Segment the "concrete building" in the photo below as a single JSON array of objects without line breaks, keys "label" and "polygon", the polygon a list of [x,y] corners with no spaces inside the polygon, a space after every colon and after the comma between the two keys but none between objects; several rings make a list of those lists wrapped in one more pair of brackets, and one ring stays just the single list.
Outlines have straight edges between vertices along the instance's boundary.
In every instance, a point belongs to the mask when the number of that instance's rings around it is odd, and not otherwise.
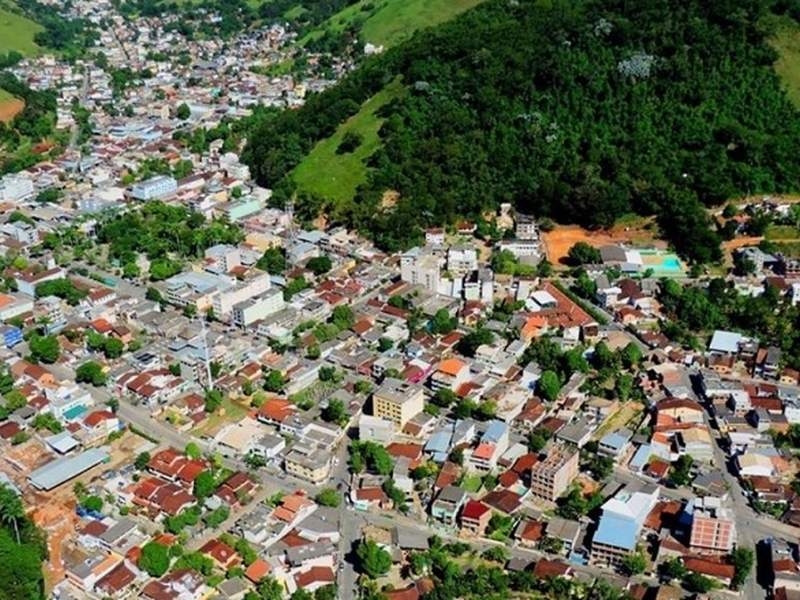
[{"label": "concrete building", "polygon": [[546,458],[532,467],[531,474],[531,493],[537,497],[549,501],[554,501],[564,493],[578,474],[579,468],[579,452],[577,448],[565,445],[556,445],[548,453]]},{"label": "concrete building", "polygon": [[304,444],[296,443],[284,456],[284,466],[287,473],[317,485],[322,483],[327,480],[329,476],[331,463],[330,459],[331,455],[327,452],[322,452],[316,447]]},{"label": "concrete building", "polygon": [[539,240],[539,230],[535,219],[532,215],[528,215],[521,213],[516,213],[515,232],[516,239],[525,240]]},{"label": "concrete building", "polygon": [[401,380],[389,378],[373,393],[373,412],[374,416],[389,420],[401,428],[412,418],[424,410],[424,393],[421,385],[410,384]]},{"label": "concrete building", "polygon": [[20,202],[32,198],[34,194],[34,188],[32,180],[25,176],[20,174],[7,174],[0,181],[0,201],[5,202]]},{"label": "concrete building", "polygon": [[631,552],[635,551],[644,522],[647,517],[657,503],[659,495],[659,489],[656,485],[650,492],[640,491],[632,493],[626,490],[620,492],[606,502],[602,507],[602,512],[597,529],[592,540],[590,560],[592,564],[609,566],[620,567],[624,558]]},{"label": "concrete building", "polygon": [[32,296],[16,294],[0,294],[0,321],[8,321],[8,320],[26,313],[32,312],[34,307],[34,302]]},{"label": "concrete building", "polygon": [[480,441],[471,454],[468,462],[469,466],[479,471],[490,471],[495,468],[498,460],[507,449],[509,444],[509,428],[507,424],[498,420],[493,420],[489,424],[485,432],[481,437]]},{"label": "concrete building", "polygon": [[269,274],[261,272],[254,272],[247,277],[244,281],[238,282],[233,286],[225,290],[218,291],[213,297],[212,304],[216,318],[225,321],[229,321],[235,305],[242,303],[250,299],[265,293],[270,289],[270,278]]},{"label": "concrete building", "polygon": [[239,303],[233,306],[232,317],[234,324],[240,327],[245,328],[256,322],[261,320],[284,309],[286,305],[283,296],[283,292],[278,289],[272,289],[262,294]]},{"label": "concrete building", "polygon": [[177,193],[178,188],[177,181],[172,177],[163,175],[159,175],[135,184],[131,187],[131,197],[137,200],[145,201],[163,199],[170,197]]},{"label": "concrete building", "polygon": [[432,254],[424,254],[417,248],[402,255],[400,260],[401,276],[402,281],[421,286],[434,293],[438,293],[441,285],[441,275],[440,258]]}]

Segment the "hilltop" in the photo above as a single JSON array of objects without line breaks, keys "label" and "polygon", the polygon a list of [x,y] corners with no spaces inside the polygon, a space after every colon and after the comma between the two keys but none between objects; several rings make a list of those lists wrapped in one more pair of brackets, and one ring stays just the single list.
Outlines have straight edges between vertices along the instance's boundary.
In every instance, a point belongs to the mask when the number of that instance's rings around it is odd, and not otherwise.
[{"label": "hilltop", "polygon": [[[262,124],[244,155],[261,182],[276,189],[277,200],[298,190],[291,174],[317,143],[331,135],[387,84],[400,77],[407,89],[381,108],[380,145],[368,158],[369,176],[352,199],[300,191],[301,214],[332,213],[335,219],[369,233],[385,248],[400,248],[416,241],[421,227],[455,222],[509,201],[524,211],[590,227],[607,226],[624,213],[655,214],[665,235],[684,256],[702,262],[719,259],[719,239],[704,210],[742,192],[797,190],[800,170],[794,158],[800,149],[800,118],[771,67],[777,57],[760,22],[767,10],[765,2],[644,2],[510,3],[499,0],[484,3],[450,22],[425,31],[370,61],[333,89],[308,101],[304,107]],[[389,210],[377,210],[386,190],[398,191],[401,200]]]}]

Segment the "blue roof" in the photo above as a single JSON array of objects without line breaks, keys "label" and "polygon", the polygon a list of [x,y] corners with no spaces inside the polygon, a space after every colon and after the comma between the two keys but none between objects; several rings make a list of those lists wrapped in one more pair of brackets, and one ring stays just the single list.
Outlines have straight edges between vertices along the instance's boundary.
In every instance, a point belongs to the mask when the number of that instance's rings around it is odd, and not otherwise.
[{"label": "blue roof", "polygon": [[599,440],[600,445],[608,447],[617,451],[621,450],[627,443],[630,437],[623,434],[617,431],[606,434]]},{"label": "blue roof", "polygon": [[497,420],[492,420],[489,424],[486,431],[482,437],[482,442],[498,442],[502,436],[506,433],[508,426],[504,422]]},{"label": "blue roof", "polygon": [[451,432],[447,431],[438,431],[432,435],[426,443],[424,449],[426,452],[435,453],[446,453],[448,452],[452,436]]},{"label": "blue roof", "polygon": [[64,454],[77,447],[79,444],[78,440],[73,437],[68,431],[64,431],[45,438],[46,443],[59,453]]},{"label": "blue roof", "polygon": [[642,444],[637,450],[630,462],[629,461],[629,466],[633,469],[642,469],[648,462],[651,452],[651,448],[650,444]]},{"label": "blue roof", "polygon": [[592,542],[629,550],[635,550],[639,532],[636,522],[632,520],[622,518],[617,515],[604,513],[601,517],[598,526]]}]

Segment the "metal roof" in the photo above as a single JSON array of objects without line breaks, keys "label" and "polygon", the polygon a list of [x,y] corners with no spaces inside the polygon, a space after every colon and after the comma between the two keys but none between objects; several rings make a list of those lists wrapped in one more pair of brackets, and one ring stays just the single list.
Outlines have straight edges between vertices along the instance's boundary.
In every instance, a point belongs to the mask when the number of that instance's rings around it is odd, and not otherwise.
[{"label": "metal roof", "polygon": [[29,476],[30,484],[39,489],[50,490],[66,482],[93,467],[108,460],[109,454],[101,449],[93,448],[79,455],[58,459],[32,472]]}]

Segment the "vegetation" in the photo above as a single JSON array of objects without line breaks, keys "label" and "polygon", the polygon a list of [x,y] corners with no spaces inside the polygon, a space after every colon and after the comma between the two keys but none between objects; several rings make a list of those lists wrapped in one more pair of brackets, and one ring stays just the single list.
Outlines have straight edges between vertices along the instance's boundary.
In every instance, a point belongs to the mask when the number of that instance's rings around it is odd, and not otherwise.
[{"label": "vegetation", "polygon": [[[38,53],[40,49],[34,40],[35,35],[42,29],[40,25],[22,15],[20,15],[5,8],[0,8],[0,51],[7,56],[13,52],[17,53],[21,59],[23,55],[33,55]],[[4,61],[4,66],[11,66],[12,62],[6,65]]]},{"label": "vegetation", "polygon": [[53,133],[56,121],[56,95],[52,90],[42,91],[34,91],[7,71],[0,71],[0,89],[9,95],[22,100],[25,107],[7,124],[0,123],[0,174],[22,170],[42,160],[42,156],[33,152],[33,145]]},{"label": "vegetation", "polygon": [[141,555],[138,562],[138,567],[154,577],[159,577],[165,574],[169,568],[170,561],[169,552],[166,546],[153,542],[149,542],[141,548]]},{"label": "vegetation", "polygon": [[94,361],[89,361],[79,366],[76,370],[76,381],[90,383],[95,386],[104,386],[107,380],[107,376],[100,364]]},{"label": "vegetation", "polygon": [[34,361],[49,364],[55,363],[60,358],[60,345],[56,336],[43,336],[35,333],[29,338],[28,343],[31,357]]},{"label": "vegetation", "polygon": [[387,475],[392,472],[394,465],[392,460],[386,448],[374,442],[368,441],[354,441],[349,448],[350,456],[349,461],[350,469],[355,473],[359,473],[365,470],[382,475]]},{"label": "vegetation", "polygon": [[[370,61],[335,88],[310,100],[302,109],[263,122],[257,135],[253,135],[245,156],[260,181],[275,183],[277,202],[293,191],[289,174],[318,141],[329,136],[368,99],[399,74],[412,91],[394,100],[382,110],[381,146],[368,162],[374,170],[351,203],[327,202],[314,206],[373,236],[385,248],[400,248],[418,240],[419,227],[447,223],[509,200],[525,211],[594,227],[608,225],[624,213],[657,214],[661,228],[680,253],[696,262],[719,259],[718,234],[709,228],[704,206],[717,204],[743,190],[780,191],[794,188],[800,172],[791,157],[797,153],[799,119],[771,70],[763,68],[776,58],[758,24],[767,4],[759,0],[736,4],[699,2],[631,3],[590,0],[572,4],[489,2]],[[397,190],[402,198],[393,208],[380,208],[385,190]]]},{"label": "vegetation", "polygon": [[42,531],[38,529],[26,515],[21,499],[9,485],[0,484],[0,574],[3,584],[0,588],[0,600],[37,600],[44,597],[43,575],[41,569],[42,562],[47,558],[46,540]]},{"label": "vegetation", "polygon": [[371,578],[375,578],[387,573],[391,567],[392,561],[390,554],[371,540],[366,541],[361,540],[356,549],[356,556],[358,560],[358,565],[361,571]]},{"label": "vegetation", "polygon": [[334,488],[325,488],[318,493],[315,497],[315,501],[322,506],[334,507],[335,508],[341,504],[341,496]]}]

